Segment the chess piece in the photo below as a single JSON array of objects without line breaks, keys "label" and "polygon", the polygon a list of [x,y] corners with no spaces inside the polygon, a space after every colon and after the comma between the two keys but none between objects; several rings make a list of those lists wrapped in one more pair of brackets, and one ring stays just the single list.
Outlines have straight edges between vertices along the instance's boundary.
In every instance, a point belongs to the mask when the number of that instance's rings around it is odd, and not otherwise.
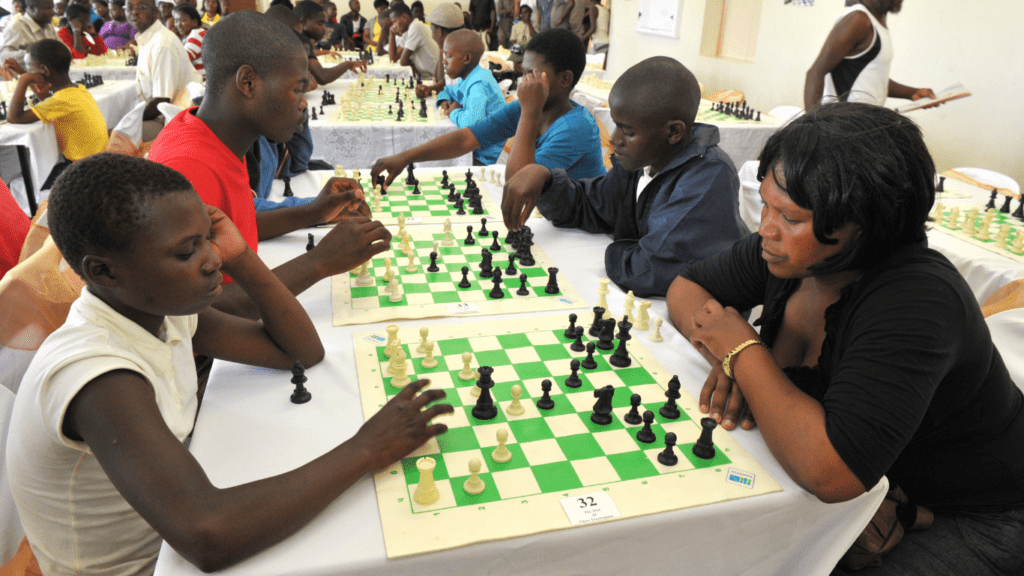
[{"label": "chess piece", "polygon": [[657,459],[662,465],[669,466],[675,466],[678,462],[678,458],[672,450],[676,443],[676,434],[671,432],[670,432],[665,435],[664,441],[666,446],[665,450],[659,453]]},{"label": "chess piece", "polygon": [[626,342],[631,339],[630,331],[633,325],[624,318],[618,325],[620,331],[617,336],[619,343],[614,353],[608,359],[609,363],[613,366],[622,368],[630,366],[632,361],[628,353],[626,346]]},{"label": "chess piece", "polygon": [[574,359],[570,361],[571,375],[566,378],[565,383],[566,386],[572,388],[578,388],[582,386],[582,381],[578,375],[580,364],[579,360]]},{"label": "chess piece", "polygon": [[282,179],[284,183],[284,189],[283,196],[287,197],[291,197],[294,195],[290,185],[290,177],[283,177]]},{"label": "chess piece", "polygon": [[304,368],[300,361],[295,361],[291,370],[292,374],[291,383],[295,385],[295,389],[290,398],[292,403],[301,404],[308,402],[311,398],[311,393],[303,386],[307,379],[304,375]]},{"label": "chess piece", "polygon": [[578,316],[574,313],[570,313],[568,319],[569,317],[569,325],[566,329],[563,334],[565,338],[576,338],[576,323]]},{"label": "chess piece", "polygon": [[467,289],[473,286],[468,278],[469,270],[468,266],[463,266],[461,270],[462,274],[462,278],[458,285],[459,288]]},{"label": "chess piece", "polygon": [[505,271],[506,276],[513,277],[517,274],[517,270],[514,263],[516,257],[514,253],[509,253],[509,262],[508,266]]},{"label": "chess piece", "polygon": [[389,301],[395,303],[401,302],[404,298],[404,294],[401,287],[398,282],[397,278],[392,278],[389,283],[390,292],[389,297]]},{"label": "chess piece", "polygon": [[665,393],[667,400],[664,405],[660,408],[659,412],[661,416],[667,419],[674,420],[678,419],[681,415],[680,409],[675,401],[681,397],[680,389],[681,385],[677,375],[673,375],[667,385],[667,390]]},{"label": "chess piece", "polygon": [[466,352],[462,354],[463,365],[464,363],[463,369],[458,373],[458,377],[462,380],[467,381],[476,379],[476,372],[471,368],[471,364],[473,357],[471,352]]},{"label": "chess piece", "polygon": [[661,342],[664,340],[660,332],[660,328],[662,324],[663,320],[659,317],[654,317],[654,330],[650,336],[649,335],[649,340],[656,342]]},{"label": "chess piece", "polygon": [[451,224],[450,220],[446,220],[444,226],[444,231],[445,235],[441,242],[441,246],[448,247],[455,246],[455,242],[452,235],[452,231]]},{"label": "chess piece", "polygon": [[374,281],[372,277],[369,273],[369,262],[364,262],[360,269],[359,274],[356,281],[357,286],[370,286],[374,285]]},{"label": "chess piece", "polygon": [[477,382],[477,386],[480,390],[480,395],[476,403],[471,412],[473,417],[480,420],[489,420],[494,419],[497,415],[497,409],[490,394],[490,390],[495,384],[491,376],[493,373],[493,367],[487,366],[480,366],[478,372],[480,376]]},{"label": "chess piece", "polygon": [[608,278],[600,278],[598,281],[599,285],[597,289],[598,299],[596,306],[603,308],[605,310],[609,309],[606,297],[610,292],[608,285],[610,281]]},{"label": "chess piece", "polygon": [[490,235],[490,232],[486,229],[486,225],[487,219],[482,217],[481,222],[481,227],[478,233],[479,237],[486,237]]},{"label": "chess piece", "polygon": [[508,431],[503,428],[499,428],[496,433],[496,438],[498,442],[497,447],[492,451],[491,456],[492,460],[499,463],[504,463],[510,461],[512,457],[512,453],[507,449],[506,444],[508,437]]},{"label": "chess piece", "polygon": [[470,477],[463,483],[463,488],[466,493],[473,495],[477,495],[481,493],[486,489],[486,485],[481,479],[479,475],[482,464],[478,458],[471,458],[468,464],[468,468],[470,472]]},{"label": "chess piece", "polygon": [[943,223],[945,207],[943,203],[940,201],[935,204],[931,217],[939,224]]},{"label": "chess piece", "polygon": [[314,236],[312,233],[308,233],[308,241],[306,246],[306,250],[307,252],[312,250],[315,246],[314,240]]},{"label": "chess piece", "polygon": [[492,269],[493,271],[492,258],[490,251],[485,248],[481,252],[482,259],[479,265],[480,271],[480,276],[484,278],[489,278],[493,276]]},{"label": "chess piece", "polygon": [[549,410],[554,407],[554,403],[550,396],[550,392],[552,388],[552,383],[550,379],[544,379],[541,384],[541,388],[543,393],[542,397],[535,402],[536,407],[543,410]]},{"label": "chess piece", "polygon": [[426,506],[433,504],[440,498],[440,494],[437,488],[433,477],[433,473],[437,462],[433,458],[427,457],[421,457],[416,464],[419,474],[419,481],[413,495],[413,500],[417,503]]},{"label": "chess piece", "polygon": [[594,320],[588,332],[591,337],[598,337],[601,327],[601,321],[606,308],[598,306],[593,307],[594,315]]},{"label": "chess piece", "polygon": [[425,347],[426,351],[425,352],[426,356],[421,360],[421,367],[425,369],[431,369],[438,366],[438,361],[434,357],[434,352],[435,343],[432,341],[427,341]]},{"label": "chess piece", "polygon": [[635,299],[633,292],[630,289],[627,293],[624,299],[624,321],[632,323],[634,319],[632,318]]},{"label": "chess piece", "polygon": [[[590,370],[596,369],[598,365],[594,357],[596,346],[594,342],[587,342],[585,349],[587,353],[587,357],[581,362],[581,366],[585,369]],[[582,326],[577,329],[582,331]]]},{"label": "chess piece", "polygon": [[638,394],[633,394],[630,398],[630,403],[631,409],[622,419],[627,423],[633,425],[638,425],[642,423],[642,419],[638,409],[641,403],[641,396]]},{"label": "chess piece", "polygon": [[396,342],[398,341],[397,334],[400,326],[393,324],[386,326],[386,331],[388,336],[385,348],[385,357],[391,358],[394,354]]},{"label": "chess piece", "polygon": [[655,442],[656,436],[651,428],[654,421],[654,413],[649,410],[644,412],[642,419],[644,426],[636,433],[636,438],[641,442],[649,444]]},{"label": "chess piece", "polygon": [[436,250],[431,252],[429,256],[430,258],[430,264],[425,271],[429,272],[434,273],[441,271],[437,265],[438,253]]},{"label": "chess piece", "polygon": [[650,301],[641,301],[638,305],[638,311],[634,325],[634,329],[641,331],[647,331],[649,328],[649,314],[648,310],[652,304]]},{"label": "chess piece", "polygon": [[557,283],[557,279],[558,267],[549,267],[548,270],[549,274],[549,278],[545,290],[545,294],[556,294],[560,293],[560,289]]},{"label": "chess piece", "polygon": [[525,412],[525,408],[522,404],[520,398],[522,394],[522,388],[519,384],[515,384],[511,388],[512,403],[505,410],[508,415],[513,416],[522,416]]},{"label": "chess piece", "polygon": [[499,235],[499,231],[493,231],[492,236],[493,240],[490,249],[493,252],[497,252],[501,250],[501,246],[498,240]]},{"label": "chess piece", "polygon": [[384,261],[385,267],[385,271],[382,280],[386,283],[390,283],[390,281],[396,277],[395,273],[391,268],[391,259],[386,257]]},{"label": "chess piece", "polygon": [[464,242],[465,245],[472,245],[476,243],[476,241],[473,235],[473,225],[467,226],[467,231],[468,235]]},{"label": "chess piece", "polygon": [[692,453],[700,459],[709,460],[715,457],[715,450],[712,438],[713,431],[717,426],[715,419],[706,417],[701,419],[700,423],[702,430],[699,438],[692,448]]},{"label": "chess piece", "polygon": [[607,385],[594,391],[594,396],[599,399],[595,404],[591,416],[591,421],[599,425],[610,425],[613,419],[611,415],[612,409],[612,400],[615,388],[611,385]]},{"label": "chess piece", "polygon": [[419,332],[421,339],[416,351],[419,353],[426,353],[426,348],[428,341],[428,337],[429,331],[428,327],[421,327]]},{"label": "chess piece", "polygon": [[399,348],[396,352],[396,361],[394,362],[395,368],[395,374],[391,381],[391,385],[397,388],[403,388],[411,382],[411,378],[407,374],[408,367],[407,356],[403,348]]},{"label": "chess piece", "polygon": [[516,293],[520,296],[526,296],[530,294],[530,292],[526,285],[527,283],[527,278],[528,278],[526,274],[521,274],[519,277],[520,282],[520,286]]},{"label": "chess piece", "polygon": [[493,271],[493,279],[492,277],[493,287],[488,296],[493,299],[499,299],[504,298],[505,295],[502,289],[502,272],[500,268],[495,268]]},{"label": "chess piece", "polygon": [[609,318],[601,321],[601,326],[596,345],[597,348],[603,350],[613,350],[615,347],[613,342],[614,338],[615,318]]},{"label": "chess piece", "polygon": [[576,328],[574,336],[575,340],[570,346],[571,351],[581,352],[586,350],[586,346],[583,344],[582,339],[584,331],[584,328],[581,326]]},{"label": "chess piece", "polygon": [[959,207],[955,206],[951,208],[949,222],[947,227],[953,230],[960,229],[959,218],[960,211]]},{"label": "chess piece", "polygon": [[410,248],[408,256],[408,263],[404,270],[408,273],[414,273],[418,271],[418,268],[415,263],[414,258],[414,253]]}]

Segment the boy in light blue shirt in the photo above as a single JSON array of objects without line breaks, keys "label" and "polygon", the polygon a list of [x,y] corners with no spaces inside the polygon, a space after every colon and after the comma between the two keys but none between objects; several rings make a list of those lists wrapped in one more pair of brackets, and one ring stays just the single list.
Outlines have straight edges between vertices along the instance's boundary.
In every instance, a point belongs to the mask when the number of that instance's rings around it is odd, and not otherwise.
[{"label": "boy in light blue shirt", "polygon": [[[437,98],[438,108],[447,114],[459,129],[469,126],[501,109],[505,103],[501,90],[490,71],[478,65],[485,49],[480,36],[469,30],[462,29],[453,32],[445,39],[443,55],[446,73],[452,80],[459,79],[457,83],[449,85],[440,92]],[[473,151],[474,165],[490,165],[496,162],[501,152],[503,143],[496,142]]]}]

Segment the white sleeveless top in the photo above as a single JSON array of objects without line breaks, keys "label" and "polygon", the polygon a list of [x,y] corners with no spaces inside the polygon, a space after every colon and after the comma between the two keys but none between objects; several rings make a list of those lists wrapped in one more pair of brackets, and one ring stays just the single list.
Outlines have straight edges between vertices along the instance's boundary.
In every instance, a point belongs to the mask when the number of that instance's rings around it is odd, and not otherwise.
[{"label": "white sleeveless top", "polygon": [[862,102],[882,106],[887,98],[890,67],[893,55],[893,50],[888,29],[880,24],[865,6],[857,4],[847,9],[839,20],[856,11],[864,12],[871,21],[873,29],[873,39],[868,48],[859,54],[847,57],[825,76],[825,83],[822,103],[839,101]]}]

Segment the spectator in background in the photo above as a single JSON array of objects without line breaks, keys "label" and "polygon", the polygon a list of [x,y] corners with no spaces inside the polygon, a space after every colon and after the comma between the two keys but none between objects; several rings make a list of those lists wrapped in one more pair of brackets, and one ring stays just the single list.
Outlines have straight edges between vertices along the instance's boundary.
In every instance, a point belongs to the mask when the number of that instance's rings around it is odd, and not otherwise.
[{"label": "spectator in background", "polygon": [[390,4],[387,0],[374,0],[373,5],[378,15],[367,22],[364,31],[363,39],[365,44],[373,48],[378,56],[384,55],[388,52],[391,21],[389,12]]},{"label": "spectator in background", "polygon": [[500,46],[507,48],[511,47],[510,38],[511,29],[515,20],[516,0],[495,0],[495,4],[497,20],[497,41]]},{"label": "spectator in background", "polygon": [[93,12],[97,13],[97,18],[92,21],[92,26],[95,32],[93,33],[98,33],[106,22],[110,20],[108,4],[107,0],[93,0],[92,5]]},{"label": "spectator in background", "polygon": [[426,23],[425,17],[424,6],[420,0],[417,0],[411,4],[410,8],[414,19],[416,19],[422,22]]},{"label": "spectator in background", "polygon": [[221,16],[221,12],[220,5],[218,0],[204,0],[203,7],[204,5],[204,13],[202,17],[202,23],[208,27],[217,23]]},{"label": "spectator in background", "polygon": [[67,8],[66,16],[68,23],[57,32],[60,38],[71,51],[73,58],[82,59],[89,55],[101,55],[107,53],[107,48],[101,37],[92,35],[93,29],[89,21],[89,10],[78,4],[72,4]]},{"label": "spectator in background", "polygon": [[398,61],[403,66],[409,66],[412,70],[414,76],[421,80],[432,80],[435,68],[440,52],[439,48],[432,38],[431,31],[427,25],[413,18],[410,8],[404,4],[396,2],[391,6],[391,20],[393,21],[391,33],[401,35],[403,40],[403,46],[400,50],[395,46],[396,53],[391,54],[392,61]]},{"label": "spectator in background", "polygon": [[5,183],[0,180],[0,280],[12,268],[18,263],[22,246],[29,231],[31,222],[28,217],[15,200]]},{"label": "spectator in background", "polygon": [[472,28],[480,35],[486,49],[495,50],[497,45],[497,18],[495,0],[471,0],[469,6],[469,11],[471,18]]},{"label": "spectator in background", "polygon": [[[443,49],[444,43],[449,34],[456,30],[463,28],[463,18],[462,11],[454,4],[445,2],[435,6],[430,15],[430,26],[432,37],[439,49]],[[448,80],[445,71],[444,57],[439,57],[435,68],[434,83],[424,83],[416,86],[416,94],[418,98],[426,98],[431,94],[443,90]]]},{"label": "spectator in background", "polygon": [[99,32],[100,37],[102,38],[109,49],[115,49],[125,47],[135,36],[136,32],[134,28],[127,20],[124,8],[125,4],[125,0],[110,0],[109,5],[109,14],[111,19],[105,23]]},{"label": "spectator in background", "polygon": [[325,10],[327,19],[325,23],[325,35],[323,39],[316,44],[317,48],[328,50],[338,49],[343,50],[347,44],[346,39],[344,35],[345,31],[337,21],[337,7],[335,3],[329,0],[326,0],[323,6]]},{"label": "spectator in background", "polygon": [[591,10],[592,33],[590,37],[591,41],[590,53],[607,55],[609,46],[610,6],[612,0],[605,0],[605,5],[598,1],[594,0]]},{"label": "spectator in background", "polygon": [[201,55],[202,44],[206,31],[201,25],[201,17],[197,10],[185,4],[179,4],[173,9],[174,22],[182,39],[187,54],[194,68],[205,80],[205,71]]},{"label": "spectator in background", "polygon": [[25,9],[23,0],[14,0],[12,3],[12,12],[0,18],[0,32],[4,31],[10,26],[12,22],[22,17]]},{"label": "spectator in background", "polygon": [[361,6],[359,0],[350,0],[348,4],[350,11],[340,18],[339,24],[343,30],[342,34],[349,49],[361,50],[364,46],[363,34],[367,21],[360,13]]},{"label": "spectator in background", "polygon": [[[528,5],[524,4],[520,6],[520,18],[516,21],[512,27],[510,35],[510,43],[513,45],[521,45],[523,48],[536,33],[532,21],[533,9]],[[522,54],[520,52],[520,63]]]},{"label": "spectator in background", "polygon": [[[482,67],[480,63],[484,50],[483,40],[469,30],[458,30],[451,33],[444,42],[444,56],[446,72],[449,78],[459,81],[441,91],[437,96],[437,104],[439,109],[444,111],[458,128],[468,127],[498,111],[506,105],[503,94],[490,70]],[[491,165],[496,163],[504,142],[496,142],[488,146],[482,146],[473,151],[474,165]]]},{"label": "spectator in background", "polygon": [[576,0],[553,0],[551,4],[551,28],[563,28],[571,31],[570,21],[569,19],[574,8]]},{"label": "spectator in background", "polygon": [[6,29],[3,34],[2,44],[0,44],[0,57],[4,62],[4,69],[21,75],[25,71],[21,64],[22,59],[28,46],[40,40],[47,39],[58,39],[57,32],[51,24],[54,13],[53,0],[25,0],[26,12],[25,17],[15,19]]}]

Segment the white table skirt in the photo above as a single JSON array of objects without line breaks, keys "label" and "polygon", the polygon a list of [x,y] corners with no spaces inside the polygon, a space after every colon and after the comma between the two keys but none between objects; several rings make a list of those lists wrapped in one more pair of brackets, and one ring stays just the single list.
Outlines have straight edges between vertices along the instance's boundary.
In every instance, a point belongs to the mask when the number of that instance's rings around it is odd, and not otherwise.
[{"label": "white table skirt", "polygon": [[[325,575],[492,574],[622,574],[678,567],[674,572],[690,574],[826,575],[867,523],[884,497],[885,481],[860,498],[841,504],[823,504],[793,483],[772,456],[757,430],[731,433],[784,489],[766,496],[494,542],[476,544],[452,550],[392,560],[387,560],[372,477],[362,478],[303,529],[282,542],[223,573],[249,576],[291,574]],[[330,280],[322,280],[298,298],[313,319],[327,352],[324,362],[306,371],[312,402],[298,406],[289,403],[290,373],[217,361],[213,368],[190,449],[216,486],[228,487],[288,471],[322,454],[354,435],[363,422],[351,333],[383,328],[383,324],[334,328],[332,322]],[[530,221],[537,241],[584,297],[594,302],[597,279],[604,275],[603,252],[609,237],[556,229],[544,220]],[[637,334],[665,368],[679,375],[685,389],[696,397],[709,369],[705,360],[666,322],[662,329],[666,341],[656,344]],[[260,256],[272,267],[305,251],[306,229],[260,245]],[[165,544],[156,567],[156,576],[201,573]],[[294,178],[291,186],[298,196],[311,196],[318,191],[322,172]],[[612,285],[608,300],[613,310],[621,309],[624,295]],[[657,300],[650,312],[667,317],[665,301]],[[414,322],[418,325],[460,322],[460,318]],[[481,187],[497,199],[500,190],[486,183]],[[280,198],[282,183],[276,182],[272,198]],[[318,241],[327,230],[313,229]],[[525,322],[538,314],[520,314]]]}]

